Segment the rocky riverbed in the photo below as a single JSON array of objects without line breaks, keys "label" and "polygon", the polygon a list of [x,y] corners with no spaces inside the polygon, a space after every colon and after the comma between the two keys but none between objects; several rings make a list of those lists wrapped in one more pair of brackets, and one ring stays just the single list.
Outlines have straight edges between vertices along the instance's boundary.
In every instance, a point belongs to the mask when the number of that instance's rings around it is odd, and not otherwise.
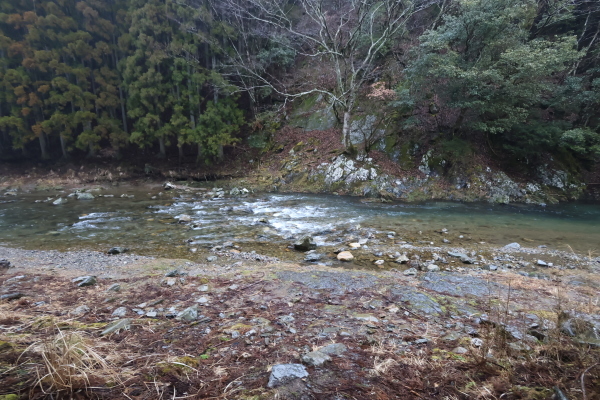
[{"label": "rocky riverbed", "polygon": [[[228,246],[217,246],[210,251],[216,260],[196,261],[83,251],[71,252],[37,251],[0,247],[1,285],[0,322],[0,396],[7,398],[44,398],[44,391],[80,397],[150,399],[154,398],[303,399],[385,398],[416,399],[469,398],[548,399],[558,393],[572,399],[600,397],[600,371],[593,367],[600,357],[599,312],[600,264],[596,258],[512,244],[505,248],[456,247],[445,249],[425,244],[390,243],[380,254],[371,256],[397,266],[389,269],[342,269],[311,262],[283,262],[257,253],[244,252]],[[73,346],[83,355],[95,354],[102,362],[80,357],[68,385],[61,384],[44,360],[64,353]],[[337,257],[335,253],[319,249],[296,252],[304,257],[323,252],[324,259]],[[367,250],[351,242],[342,249],[358,256]]]}]

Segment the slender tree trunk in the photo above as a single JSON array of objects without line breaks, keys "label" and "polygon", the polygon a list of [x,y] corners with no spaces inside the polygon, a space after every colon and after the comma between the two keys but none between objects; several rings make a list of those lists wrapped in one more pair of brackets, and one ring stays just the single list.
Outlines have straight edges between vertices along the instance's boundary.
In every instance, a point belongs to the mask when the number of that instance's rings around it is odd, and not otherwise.
[{"label": "slender tree trunk", "polygon": [[61,148],[64,160],[69,159],[69,155],[66,149],[66,144],[62,134],[59,135],[60,140]]},{"label": "slender tree trunk", "polygon": [[159,152],[158,157],[161,158],[166,158],[166,151],[165,140],[163,137],[159,137]]},{"label": "slender tree trunk", "polygon": [[49,157],[47,150],[47,143],[45,135],[43,132],[41,132],[39,138],[40,147],[41,151],[41,158],[45,160],[50,158]]},{"label": "slender tree trunk", "polygon": [[[96,153],[96,149],[94,144],[93,142],[89,142],[88,147],[89,148],[87,157],[90,158],[95,157]],[[91,121],[87,121],[86,124],[86,130],[90,131],[91,133],[92,129],[92,125]]]},{"label": "slender tree trunk", "polygon": [[351,114],[349,111],[345,111],[343,115],[342,139],[342,142],[343,146],[347,149],[350,147],[351,143],[350,136],[351,118]]}]

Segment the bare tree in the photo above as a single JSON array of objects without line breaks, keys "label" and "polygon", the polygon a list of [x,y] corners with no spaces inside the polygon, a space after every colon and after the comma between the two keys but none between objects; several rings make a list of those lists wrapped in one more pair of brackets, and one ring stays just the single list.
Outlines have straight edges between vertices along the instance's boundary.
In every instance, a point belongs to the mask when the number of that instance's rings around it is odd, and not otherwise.
[{"label": "bare tree", "polygon": [[[230,44],[234,50],[232,59],[238,78],[246,89],[261,87],[267,87],[288,99],[320,92],[329,100],[342,123],[342,142],[345,147],[350,147],[350,126],[358,95],[362,87],[372,79],[380,56],[388,50],[390,45],[404,34],[408,22],[413,15],[438,2],[437,0],[234,0],[215,1],[214,5],[220,15],[228,15],[232,23],[240,27],[235,39]],[[250,52],[246,37],[242,31],[264,38],[286,48],[293,49],[297,54],[327,65],[332,71],[336,82],[330,87],[318,85],[297,91],[289,88],[273,75],[259,69]]]}]

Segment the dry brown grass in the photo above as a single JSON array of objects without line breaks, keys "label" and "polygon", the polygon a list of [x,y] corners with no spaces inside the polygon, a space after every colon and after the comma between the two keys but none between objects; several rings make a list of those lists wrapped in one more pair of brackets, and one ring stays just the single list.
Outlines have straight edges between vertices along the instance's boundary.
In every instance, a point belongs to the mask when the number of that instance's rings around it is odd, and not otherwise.
[{"label": "dry brown grass", "polygon": [[87,391],[98,385],[107,386],[113,386],[119,384],[119,377],[108,358],[102,354],[106,349],[102,348],[98,343],[94,343],[84,332],[67,332],[57,329],[58,333],[53,337],[43,341],[32,344],[26,351],[30,351],[40,354],[42,362],[36,368],[37,380],[35,386],[39,387],[44,394],[65,392],[70,394],[80,390]]}]

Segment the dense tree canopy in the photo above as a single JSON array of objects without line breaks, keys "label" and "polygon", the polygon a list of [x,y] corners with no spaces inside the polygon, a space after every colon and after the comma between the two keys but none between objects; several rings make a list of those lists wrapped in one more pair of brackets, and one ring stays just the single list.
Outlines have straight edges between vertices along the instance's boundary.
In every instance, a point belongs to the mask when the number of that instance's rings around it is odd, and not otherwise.
[{"label": "dense tree canopy", "polygon": [[243,141],[243,126],[264,111],[276,112],[297,96],[320,93],[338,115],[343,145],[349,146],[350,119],[363,100],[370,101],[369,88],[376,87],[386,91],[385,101],[398,120],[396,131],[391,133],[401,139],[407,132],[438,133],[444,137],[483,142],[519,160],[530,162],[541,152],[571,155],[592,163],[600,156],[600,7],[595,0],[276,0],[104,0],[0,1],[0,156],[53,158],[101,154],[116,156],[136,148],[149,148],[160,157],[192,155],[205,162],[222,159],[224,147]]}]

